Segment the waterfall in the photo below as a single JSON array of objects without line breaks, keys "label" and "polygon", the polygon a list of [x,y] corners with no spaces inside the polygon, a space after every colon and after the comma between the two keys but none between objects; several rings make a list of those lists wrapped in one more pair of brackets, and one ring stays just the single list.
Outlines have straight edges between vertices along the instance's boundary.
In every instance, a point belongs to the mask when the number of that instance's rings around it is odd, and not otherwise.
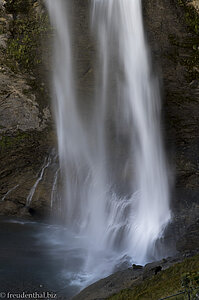
[{"label": "waterfall", "polygon": [[160,99],[158,83],[153,76],[151,71],[149,58],[145,41],[142,20],[142,9],[140,0],[93,0],[93,13],[92,24],[97,34],[99,49],[99,62],[101,78],[100,81],[100,97],[107,107],[110,96],[110,88],[107,83],[111,80],[116,81],[114,96],[117,102],[117,111],[115,119],[117,130],[121,131],[120,127],[125,125],[127,133],[130,135],[130,153],[129,155],[134,163],[134,177],[131,184],[134,192],[129,209],[130,211],[127,237],[129,246],[127,246],[136,261],[143,263],[153,247],[155,241],[161,234],[170,217],[169,202],[169,188],[164,153],[161,139],[160,120]]},{"label": "waterfall", "polygon": [[94,269],[103,276],[111,272],[118,257],[130,257],[132,262],[144,264],[154,256],[155,241],[162,236],[164,229],[170,218],[169,199],[169,188],[166,164],[161,135],[161,107],[158,83],[151,71],[150,61],[144,35],[142,19],[142,9],[140,0],[92,0],[91,11],[92,19],[91,24],[96,40],[98,57],[95,70],[96,74],[96,94],[93,98],[92,117],[85,120],[80,109],[80,101],[76,94],[75,66],[72,53],[73,36],[69,10],[69,1],[61,0],[46,0],[51,22],[55,30],[53,72],[53,100],[57,130],[60,168],[63,184],[62,198],[63,210],[65,214],[66,225],[73,233],[84,237],[87,250],[87,259],[85,259],[85,271],[90,273]]},{"label": "waterfall", "polygon": [[26,202],[26,206],[29,207],[31,203],[32,199],[34,195],[38,185],[43,178],[45,171],[49,166],[51,162],[51,158],[50,155],[47,159],[46,157],[43,165],[39,173],[38,177],[30,191],[27,197]]},{"label": "waterfall", "polygon": [[16,189],[19,185],[18,183],[17,185],[16,185],[6,192],[4,196],[2,197],[1,201],[4,201],[9,194]]},{"label": "waterfall", "polygon": [[60,169],[58,168],[55,173],[54,177],[53,182],[51,193],[51,210],[53,207],[54,202],[56,202],[57,196],[57,188],[58,176]]}]

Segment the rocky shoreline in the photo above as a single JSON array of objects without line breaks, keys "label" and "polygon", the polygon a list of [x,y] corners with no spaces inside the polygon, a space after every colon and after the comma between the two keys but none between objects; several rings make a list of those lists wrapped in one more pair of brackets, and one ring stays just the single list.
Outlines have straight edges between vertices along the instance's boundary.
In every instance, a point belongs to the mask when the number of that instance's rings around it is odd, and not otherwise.
[{"label": "rocky shoreline", "polygon": [[[148,280],[152,280],[155,276],[168,269],[171,268],[177,264],[182,263],[186,259],[198,254],[199,250],[194,250],[196,251],[184,253],[183,255],[178,254],[172,257],[165,258],[161,260],[146,264],[145,266],[134,265],[126,270],[119,271],[91,285],[80,292],[77,296],[73,297],[73,300],[100,300],[109,299],[110,296],[116,295],[123,290],[127,289],[132,290],[136,287],[138,287],[146,281]],[[117,299],[128,299],[123,297]],[[142,298],[137,299],[149,299],[149,298]],[[151,295],[151,299],[154,299]]]}]

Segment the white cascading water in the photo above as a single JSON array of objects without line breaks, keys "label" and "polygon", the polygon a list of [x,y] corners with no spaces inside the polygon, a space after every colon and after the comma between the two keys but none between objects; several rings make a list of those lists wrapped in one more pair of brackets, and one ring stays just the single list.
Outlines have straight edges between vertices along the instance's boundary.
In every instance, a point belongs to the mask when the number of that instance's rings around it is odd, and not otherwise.
[{"label": "white cascading water", "polygon": [[[53,78],[54,94],[54,108],[57,128],[60,168],[64,184],[63,199],[67,225],[70,230],[79,235],[86,241],[82,247],[87,247],[87,257],[84,268],[85,272],[95,271],[101,277],[111,273],[119,257],[129,256],[134,263],[145,263],[154,257],[154,246],[157,239],[161,237],[164,229],[170,218],[168,181],[164,153],[161,139],[160,120],[160,100],[158,84],[152,76],[143,29],[141,0],[92,0],[92,28],[97,38],[98,52],[96,95],[94,99],[92,118],[85,120],[81,114],[80,105],[75,92],[74,65],[72,61],[71,40],[68,12],[68,1],[62,0],[46,0],[51,22],[55,29]],[[119,148],[126,148],[126,152],[121,161],[117,151],[117,143]],[[121,176],[121,184],[126,181],[126,191],[119,192],[118,186]],[[121,136],[128,142],[122,143]],[[109,134],[112,126],[114,133]]]}]

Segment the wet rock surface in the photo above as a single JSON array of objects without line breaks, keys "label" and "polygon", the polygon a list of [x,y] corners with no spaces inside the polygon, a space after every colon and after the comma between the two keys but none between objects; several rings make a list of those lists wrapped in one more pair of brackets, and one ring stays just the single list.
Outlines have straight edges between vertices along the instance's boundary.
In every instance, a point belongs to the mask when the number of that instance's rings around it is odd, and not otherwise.
[{"label": "wet rock surface", "polygon": [[[22,6],[27,1],[18,1],[15,6],[13,1],[0,1],[0,8],[0,158],[1,162],[0,181],[0,215],[21,215],[34,218],[49,215],[50,211],[53,182],[58,165],[58,161],[51,164],[45,171],[42,179],[39,183],[33,196],[30,207],[26,207],[26,200],[41,172],[45,160],[56,146],[56,135],[50,109],[51,104],[48,87],[50,80],[49,76],[50,70],[51,48],[49,43],[51,39],[50,29],[43,1],[35,1],[29,0],[26,7]],[[78,93],[80,98],[85,97],[82,101],[82,107],[85,117],[89,117],[84,104],[90,100],[93,83],[93,77],[91,62],[93,48],[91,44],[89,34],[89,18],[88,1],[83,2],[76,0],[71,7],[74,15],[72,22],[76,39],[73,46],[75,58],[77,62],[76,66],[78,85]],[[34,41],[34,34],[37,39],[41,38],[40,49],[34,49],[39,44]],[[23,47],[28,36],[27,47]],[[33,34],[30,32],[33,25]],[[28,13],[30,20],[26,19]],[[46,37],[50,38],[46,43]],[[23,48],[20,49],[20,42]]]},{"label": "wet rock surface", "polygon": [[[50,101],[45,84],[37,74],[41,68],[38,64],[35,69],[31,64],[29,69],[25,68],[24,61],[27,60],[26,52],[29,46],[23,48],[24,41],[20,41],[16,31],[18,30],[26,38],[25,34],[29,33],[30,27],[36,24],[37,14],[42,14],[41,5],[40,1],[32,2],[32,9],[31,13],[35,12],[35,20],[30,16],[30,24],[26,22],[23,11],[19,6],[23,1],[16,3],[16,15],[12,7],[13,3],[8,1],[1,1],[0,4],[0,159],[1,163],[0,172],[0,215],[15,215],[27,217],[42,217],[50,212],[50,201],[54,171],[52,164],[49,169],[44,172],[42,180],[38,185],[32,199],[30,207],[26,207],[26,200],[40,173],[45,160],[50,154],[52,149],[55,145],[55,134],[52,125],[52,118],[50,108]],[[30,34],[26,44],[31,43],[31,38]],[[30,61],[37,58],[29,57]],[[18,61],[14,59],[18,57]]]},{"label": "wet rock surface", "polygon": [[[40,134],[37,132],[29,132],[25,134],[23,132],[19,132],[15,135],[7,136],[1,143],[3,144],[0,157],[1,157],[1,169],[0,174],[1,178],[0,195],[0,215],[19,215],[39,217],[49,214],[50,208],[51,195],[54,173],[56,169],[56,165],[52,163],[45,171],[40,182],[38,184],[29,206],[26,208],[27,198],[31,190],[41,174],[42,168],[46,158],[50,155],[49,149],[50,145],[46,138],[47,133],[43,132]],[[40,141],[43,139],[47,143],[44,144]],[[6,145],[4,149],[4,144]]]},{"label": "wet rock surface", "polygon": [[181,251],[183,251],[183,245],[187,245],[184,250],[188,248],[190,243],[190,250],[195,247],[188,238],[189,233],[192,225],[196,224],[199,213],[199,180],[198,166],[199,134],[198,136],[199,122],[198,112],[199,106],[199,92],[198,53],[198,32],[196,29],[198,22],[198,16],[193,10],[189,11],[190,1],[181,1],[152,0],[148,1],[143,1],[144,21],[147,32],[147,39],[152,52],[152,59],[154,68],[158,74],[162,75],[162,113],[164,120],[164,126],[163,130],[166,143],[166,149],[168,156],[170,172],[170,180],[172,188],[171,199],[171,205],[173,214],[172,221],[165,233],[168,244],[173,245],[183,237],[183,240],[188,239],[181,244]]},{"label": "wet rock surface", "polygon": [[33,130],[41,131],[48,127],[51,118],[51,114],[48,106],[47,106],[41,110],[37,101],[34,93],[32,93],[31,88],[27,83],[23,76],[17,75],[10,71],[5,67],[1,66],[0,83],[0,89],[1,93],[0,98],[0,133],[2,134],[8,132],[12,133],[18,130],[24,131]]},{"label": "wet rock surface", "polygon": [[185,17],[186,12],[185,8],[178,5],[178,1],[157,1],[153,0],[144,2],[144,11],[147,34],[152,53],[154,64],[161,68],[163,88],[163,113],[166,125],[164,129],[167,149],[170,154],[170,158],[176,177],[175,185],[179,188],[198,189],[199,187],[197,180],[198,176],[198,147],[199,143],[198,138],[198,130],[199,122],[198,115],[199,87],[198,74],[196,70],[198,63],[198,49],[194,50],[194,45],[198,43],[198,36]]}]

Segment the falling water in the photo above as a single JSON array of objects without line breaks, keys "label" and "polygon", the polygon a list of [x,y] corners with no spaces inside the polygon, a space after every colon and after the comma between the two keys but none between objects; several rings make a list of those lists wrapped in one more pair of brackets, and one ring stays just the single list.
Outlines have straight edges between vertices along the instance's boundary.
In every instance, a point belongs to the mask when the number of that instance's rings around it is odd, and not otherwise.
[{"label": "falling water", "polygon": [[46,157],[45,160],[40,172],[39,171],[39,175],[36,181],[30,191],[27,197],[26,202],[26,206],[30,206],[30,204],[34,195],[36,190],[39,183],[43,178],[45,170],[47,169],[51,162],[51,158],[50,155],[47,159]]},{"label": "falling water", "polygon": [[57,196],[57,186],[58,176],[60,169],[58,168],[56,172],[55,173],[55,174],[52,187],[51,194],[51,210],[53,207],[53,205],[56,200]]},{"label": "falling water", "polygon": [[2,197],[1,201],[4,201],[9,194],[16,189],[19,185],[18,183],[17,185],[16,185],[6,192],[4,196]]},{"label": "falling water", "polygon": [[129,218],[128,231],[127,235],[129,243],[128,248],[135,260],[142,263],[146,261],[146,257],[151,251],[155,241],[161,234],[170,217],[169,202],[169,194],[168,181],[160,130],[160,100],[158,84],[152,76],[150,66],[147,49],[144,37],[142,18],[142,9],[140,0],[93,0],[93,25],[96,30],[99,43],[99,55],[101,70],[100,69],[101,77],[100,96],[104,102],[105,112],[109,98],[109,88],[107,82],[111,79],[110,69],[113,73],[114,79],[116,83],[117,114],[116,125],[119,129],[122,122],[129,130],[131,142],[130,151],[130,155],[134,163],[135,174],[132,183],[132,190],[135,191],[133,195]]},{"label": "falling water", "polygon": [[87,258],[85,262],[85,270],[90,272],[94,269],[103,276],[111,272],[118,257],[128,256],[136,263],[146,263],[154,254],[154,246],[157,239],[161,237],[164,229],[170,218],[168,181],[165,160],[160,131],[160,101],[158,84],[152,75],[143,30],[141,0],[92,0],[92,29],[97,39],[98,64],[96,62],[96,95],[93,99],[92,116],[88,121],[83,118],[78,97],[75,92],[74,64],[72,58],[71,42],[72,31],[69,25],[68,1],[62,0],[46,0],[51,22],[55,29],[53,80],[54,92],[53,90],[55,117],[57,129],[60,165],[64,187],[62,195],[66,222],[71,231],[84,238],[87,251]]}]

